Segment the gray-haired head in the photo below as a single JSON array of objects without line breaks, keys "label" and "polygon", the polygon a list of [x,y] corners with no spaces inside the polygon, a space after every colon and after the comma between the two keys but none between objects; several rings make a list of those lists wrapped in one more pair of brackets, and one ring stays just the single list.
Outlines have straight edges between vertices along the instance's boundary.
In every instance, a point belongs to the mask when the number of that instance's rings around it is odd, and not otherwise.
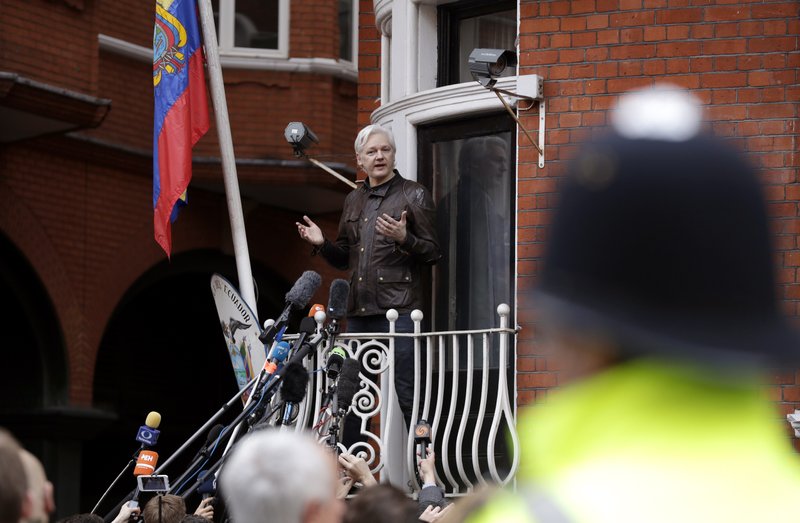
[{"label": "gray-haired head", "polygon": [[356,154],[360,154],[369,138],[374,134],[383,134],[387,139],[393,151],[396,151],[396,146],[394,137],[392,131],[378,124],[371,124],[364,127],[358,134],[355,140],[354,146]]},{"label": "gray-haired head", "polygon": [[288,523],[301,523],[310,507],[326,505],[337,502],[335,488],[336,479],[333,458],[320,444],[307,434],[290,431],[264,430],[247,435],[235,446],[221,473],[220,480],[221,491],[236,523],[263,523],[267,521],[278,521]]}]

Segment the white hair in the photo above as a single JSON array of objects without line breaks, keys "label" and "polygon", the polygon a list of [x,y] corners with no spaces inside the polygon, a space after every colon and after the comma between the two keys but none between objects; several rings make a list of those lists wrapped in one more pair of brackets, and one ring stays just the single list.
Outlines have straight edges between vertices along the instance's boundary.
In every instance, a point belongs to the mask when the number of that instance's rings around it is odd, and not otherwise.
[{"label": "white hair", "polygon": [[396,147],[394,137],[390,130],[378,124],[371,124],[364,127],[358,134],[355,140],[354,146],[356,154],[360,154],[369,138],[374,134],[383,134],[387,139],[393,151],[396,151]]},{"label": "white hair", "polygon": [[325,502],[335,497],[335,486],[334,467],[326,461],[331,459],[321,445],[307,434],[290,431],[262,430],[246,436],[235,446],[221,473],[220,488],[235,523],[263,523],[267,521],[286,523],[299,523],[310,502]]}]

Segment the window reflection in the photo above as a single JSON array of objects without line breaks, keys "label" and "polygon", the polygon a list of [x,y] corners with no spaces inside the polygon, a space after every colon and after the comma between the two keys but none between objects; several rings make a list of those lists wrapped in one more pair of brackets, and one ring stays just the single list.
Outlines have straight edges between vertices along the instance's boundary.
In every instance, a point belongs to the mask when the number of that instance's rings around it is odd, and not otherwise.
[{"label": "window reflection", "polygon": [[[509,10],[461,20],[459,24],[459,82],[473,81],[472,77],[467,66],[469,54],[476,48],[509,49],[515,49],[516,29],[516,10]],[[514,68],[508,68],[499,76],[509,76],[515,74]]]},{"label": "window reflection", "polygon": [[235,9],[234,34],[234,47],[242,47],[272,49],[278,49],[279,15],[279,5],[278,0],[236,0]]},{"label": "window reflection", "polygon": [[446,255],[446,262],[435,267],[434,313],[437,329],[445,330],[480,329],[498,326],[496,308],[499,303],[512,304],[512,187],[511,158],[509,147],[512,133],[502,133],[494,135],[483,136],[433,143],[435,193],[439,196],[437,208],[440,244]]}]

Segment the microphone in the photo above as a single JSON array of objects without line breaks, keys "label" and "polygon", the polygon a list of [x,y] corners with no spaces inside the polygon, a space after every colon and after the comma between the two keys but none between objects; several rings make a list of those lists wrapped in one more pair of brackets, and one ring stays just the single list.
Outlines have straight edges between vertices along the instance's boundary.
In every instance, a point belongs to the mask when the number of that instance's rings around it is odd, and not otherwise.
[{"label": "microphone", "polygon": [[295,363],[302,363],[302,360],[309,355],[326,336],[325,332],[321,332],[302,344],[294,353],[289,360],[288,364]]},{"label": "microphone", "polygon": [[282,341],[274,345],[268,356],[263,368],[264,373],[258,385],[263,385],[274,375],[277,370],[279,365],[283,363],[287,358],[291,348],[288,342]]},{"label": "microphone", "polygon": [[337,322],[345,317],[347,311],[347,307],[350,287],[348,282],[343,279],[336,279],[332,281],[330,288],[327,315],[333,322]]},{"label": "microphone", "polygon": [[325,312],[325,306],[317,303],[313,305],[312,306],[309,311],[308,316],[313,318],[317,312]]},{"label": "microphone", "polygon": [[202,496],[202,499],[206,499],[215,495],[217,487],[216,474],[211,473],[207,470],[202,470],[198,475],[198,480],[201,482],[196,491]]},{"label": "microphone", "polygon": [[330,288],[327,315],[331,320],[326,328],[330,338],[329,345],[332,348],[335,344],[335,339],[340,330],[340,321],[346,316],[350,287],[348,282],[343,279],[336,279],[332,281]]},{"label": "microphone", "polygon": [[[142,475],[153,475],[158,459],[158,453],[147,449],[155,445],[160,434],[158,427],[160,426],[161,416],[158,412],[152,411],[148,413],[145,421],[145,425],[140,426],[137,432],[136,440],[142,444],[125,467],[106,490],[92,510],[94,514],[98,508],[115,485],[123,476],[128,467],[136,460],[133,472],[134,477]],[[139,491],[137,486],[125,501],[130,500],[131,506],[138,507],[138,499]],[[116,514],[113,515],[109,514],[103,519],[110,521],[109,517],[113,518]]]},{"label": "microphone", "polygon": [[329,352],[325,370],[327,378],[330,380],[336,380],[341,372],[343,363],[347,357],[347,354],[343,348],[336,346]]},{"label": "microphone", "polygon": [[146,417],[145,425],[139,427],[136,438],[141,444],[140,450],[141,450],[154,446],[157,442],[160,432],[156,429],[160,426],[161,416],[158,412],[152,411]]},{"label": "microphone", "polygon": [[426,459],[428,446],[431,442],[431,425],[424,419],[420,419],[414,430],[414,439],[415,443],[418,447],[418,452],[421,459]]},{"label": "microphone", "polygon": [[347,358],[344,361],[338,382],[337,399],[339,415],[344,416],[348,410],[356,393],[358,392],[360,381],[359,375],[360,367],[359,361],[353,358]]},{"label": "microphone", "polygon": [[279,421],[279,425],[290,425],[294,423],[297,413],[297,405],[302,402],[306,394],[306,389],[309,378],[308,373],[303,365],[295,362],[287,365],[284,375],[283,382],[281,388],[281,396],[284,402],[282,419]]},{"label": "microphone", "polygon": [[206,443],[200,452],[201,455],[206,456],[211,446],[214,445],[222,432],[224,430],[225,426],[221,424],[215,424],[209,432],[207,436]]},{"label": "microphone", "polygon": [[274,345],[268,356],[268,360],[277,363],[281,363],[286,360],[291,349],[290,344],[286,341],[280,341]]},{"label": "microphone", "polygon": [[272,342],[278,330],[282,328],[288,321],[291,309],[301,309],[305,307],[313,294],[314,294],[321,284],[321,276],[317,273],[313,271],[305,271],[285,296],[286,305],[274,324],[270,325],[259,337],[260,341],[265,344]]},{"label": "microphone", "polygon": [[301,321],[298,330],[299,337],[292,346],[292,350],[295,351],[301,347],[305,341],[308,336],[315,333],[317,325],[315,319],[312,317],[304,317]]},{"label": "microphone", "polygon": [[147,475],[151,475],[155,472],[155,467],[158,461],[159,456],[157,452],[149,450],[140,450],[133,472],[134,476]]},{"label": "microphone", "polygon": [[[140,450],[133,473],[135,477],[153,475],[158,459],[158,453],[150,450]],[[138,485],[135,489],[132,497],[129,503],[129,507],[136,508],[139,506],[139,497],[140,491]]]}]

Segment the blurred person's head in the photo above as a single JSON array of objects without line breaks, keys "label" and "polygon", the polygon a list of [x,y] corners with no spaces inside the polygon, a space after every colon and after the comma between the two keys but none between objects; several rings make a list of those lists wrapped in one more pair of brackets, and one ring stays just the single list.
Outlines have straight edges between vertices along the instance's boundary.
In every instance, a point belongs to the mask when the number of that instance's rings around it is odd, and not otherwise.
[{"label": "blurred person's head", "polygon": [[181,523],[209,523],[209,519],[199,515],[195,514],[186,514],[181,521]]},{"label": "blurred person's head", "polygon": [[541,329],[555,340],[556,356],[567,356],[564,373],[579,376],[630,357],[653,356],[723,370],[747,370],[796,359],[797,337],[779,313],[767,215],[761,185],[747,159],[726,143],[703,132],[700,103],[687,91],[669,86],[633,92],[622,96],[613,116],[611,132],[582,148],[562,182],[537,289],[537,304],[542,313]]},{"label": "blurred person's head", "polygon": [[28,484],[28,492],[31,502],[31,514],[21,520],[27,523],[46,523],[55,508],[52,483],[48,480],[43,466],[37,457],[25,449],[20,449],[20,457],[22,461]]},{"label": "blurred person's head", "polygon": [[510,161],[507,142],[499,136],[490,135],[490,136],[473,137],[465,141],[459,152],[459,181],[465,182],[489,192],[495,191],[507,181],[504,176],[510,165]]},{"label": "blurred person's head", "polygon": [[417,504],[409,498],[398,488],[389,484],[379,484],[362,489],[348,504],[343,523],[412,523],[417,520]]},{"label": "blurred person's head", "polygon": [[335,523],[341,521],[344,503],[336,498],[337,476],[336,464],[332,454],[307,434],[269,430],[264,430],[247,435],[235,446],[221,473],[220,480],[221,491],[233,520],[237,523],[259,523],[267,521],[279,521],[283,523]]},{"label": "blurred person's head", "polygon": [[0,523],[16,523],[31,514],[31,501],[28,492],[26,475],[20,454],[21,447],[14,437],[7,431],[0,427]]},{"label": "blurred person's head", "polygon": [[185,503],[182,497],[169,494],[164,495],[157,495],[151,498],[144,506],[142,513],[145,523],[180,523],[186,515],[186,510]]}]

